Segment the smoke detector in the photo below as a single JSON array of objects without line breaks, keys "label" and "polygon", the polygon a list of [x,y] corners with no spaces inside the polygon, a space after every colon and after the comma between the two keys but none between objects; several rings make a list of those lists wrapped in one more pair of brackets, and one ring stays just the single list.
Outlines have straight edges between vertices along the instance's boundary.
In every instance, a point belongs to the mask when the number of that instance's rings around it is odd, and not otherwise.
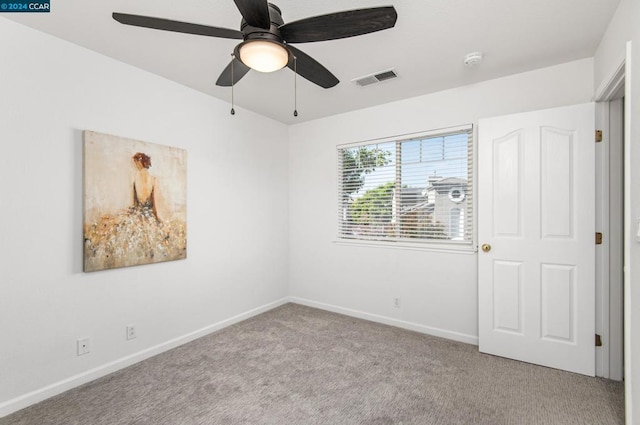
[{"label": "smoke detector", "polygon": [[391,79],[396,78],[398,76],[394,68],[382,71],[372,74],[356,78],[350,81],[361,87]]},{"label": "smoke detector", "polygon": [[473,53],[469,53],[465,56],[464,61],[465,66],[473,66],[477,65],[482,62],[483,58],[483,53],[481,52],[471,52]]}]

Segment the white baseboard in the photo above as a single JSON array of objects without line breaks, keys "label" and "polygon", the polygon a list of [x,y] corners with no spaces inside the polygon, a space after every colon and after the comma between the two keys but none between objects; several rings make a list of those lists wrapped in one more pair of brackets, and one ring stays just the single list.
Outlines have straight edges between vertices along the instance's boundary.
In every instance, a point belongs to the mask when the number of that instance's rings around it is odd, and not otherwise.
[{"label": "white baseboard", "polygon": [[436,328],[396,319],[383,316],[350,309],[328,304],[313,301],[296,297],[289,297],[290,302],[342,314],[349,316],[371,321],[401,328],[418,332],[474,345],[478,345],[478,337],[476,336],[453,331]]},{"label": "white baseboard", "polygon": [[86,383],[132,365],[148,358],[169,350],[229,326],[280,306],[289,302],[289,298],[283,298],[213,324],[179,337],[97,367],[7,401],[0,404],[0,418]]}]

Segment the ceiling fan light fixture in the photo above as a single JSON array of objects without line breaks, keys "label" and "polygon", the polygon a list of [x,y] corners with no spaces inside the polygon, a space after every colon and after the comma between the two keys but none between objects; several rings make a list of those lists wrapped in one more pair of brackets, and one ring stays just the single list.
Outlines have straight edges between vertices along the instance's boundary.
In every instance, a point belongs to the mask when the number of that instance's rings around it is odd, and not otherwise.
[{"label": "ceiling fan light fixture", "polygon": [[239,46],[239,58],[245,65],[257,71],[266,73],[276,71],[281,69],[288,64],[289,54],[287,49],[282,44],[267,40],[251,40],[243,43]]}]

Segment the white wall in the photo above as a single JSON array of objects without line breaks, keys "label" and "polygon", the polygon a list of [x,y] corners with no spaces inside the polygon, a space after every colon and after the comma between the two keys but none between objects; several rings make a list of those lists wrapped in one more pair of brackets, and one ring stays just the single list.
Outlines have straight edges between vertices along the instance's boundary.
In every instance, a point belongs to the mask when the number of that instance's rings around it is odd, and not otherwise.
[{"label": "white wall", "polygon": [[638,24],[633,20],[632,5],[632,1],[628,0],[621,0],[621,1],[601,40],[594,57],[594,87],[598,90],[603,83],[613,74],[617,66],[625,57],[625,45],[627,40],[631,40],[633,28]]},{"label": "white wall", "polygon": [[[477,255],[467,253],[449,253],[335,244],[337,223],[337,180],[336,145],[351,142],[472,123],[476,125],[479,118],[588,102],[593,95],[593,63],[591,59],[578,61],[344,114],[290,127],[290,293],[297,301],[477,344]],[[402,297],[401,309],[392,306],[392,297]]]},{"label": "white wall", "polygon": [[608,28],[594,57],[595,85],[599,88],[608,78],[625,54],[627,42],[631,41],[631,61],[627,63],[626,86],[626,97],[627,117],[626,130],[630,143],[625,154],[627,162],[626,166],[630,184],[626,189],[625,206],[631,225],[625,228],[629,254],[625,258],[626,275],[625,298],[625,307],[630,318],[625,324],[625,343],[626,349],[625,376],[627,412],[627,424],[640,424],[640,338],[637,334],[640,330],[640,245],[635,238],[636,227],[635,222],[640,216],[640,169],[640,114],[640,26],[638,20],[640,16],[640,0],[622,0]]},{"label": "white wall", "polygon": [[[236,107],[236,115],[231,117],[228,104],[87,50],[0,18],[0,145],[0,415],[194,337],[226,323],[280,303],[288,295],[288,135],[286,126]],[[187,149],[188,153],[188,259],[184,260],[87,274],[82,273],[82,132],[86,129]],[[91,354],[76,357],[76,338],[91,337]],[[137,324],[138,339],[125,341],[125,325]]]}]

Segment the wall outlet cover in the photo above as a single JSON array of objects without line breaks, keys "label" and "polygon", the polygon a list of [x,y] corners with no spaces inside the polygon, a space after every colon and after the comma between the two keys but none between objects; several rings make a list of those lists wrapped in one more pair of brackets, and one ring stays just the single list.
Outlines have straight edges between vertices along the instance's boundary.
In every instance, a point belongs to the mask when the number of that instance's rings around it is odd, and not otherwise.
[{"label": "wall outlet cover", "polygon": [[79,356],[84,355],[90,353],[90,338],[82,338],[77,340],[77,355]]},{"label": "wall outlet cover", "polygon": [[135,339],[137,336],[136,329],[135,325],[128,325],[126,328],[126,339],[129,340]]}]

